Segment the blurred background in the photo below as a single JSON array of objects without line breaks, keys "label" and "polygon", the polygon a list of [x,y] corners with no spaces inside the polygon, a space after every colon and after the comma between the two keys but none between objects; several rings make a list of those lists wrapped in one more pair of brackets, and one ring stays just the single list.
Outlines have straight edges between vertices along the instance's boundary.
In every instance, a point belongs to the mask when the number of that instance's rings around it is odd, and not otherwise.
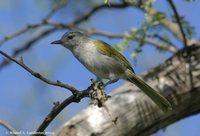
[{"label": "blurred background", "polygon": [[[18,131],[35,131],[39,125],[50,111],[53,105],[53,102],[62,101],[68,97],[71,93],[61,88],[53,86],[50,86],[35,78],[19,66],[13,63],[12,63],[0,69],[0,119],[6,122],[12,126]],[[59,80],[74,86],[79,89],[86,89],[90,84],[90,79],[95,77],[76,60],[68,50],[60,46],[50,45],[51,42],[60,38],[67,30],[58,30],[39,40],[28,50],[18,56],[23,56],[24,60],[24,63],[34,70],[40,73],[51,80]],[[42,19],[46,17],[58,1],[59,0],[0,0],[0,40],[9,35],[24,28],[29,24],[37,24],[42,22]],[[107,32],[122,34],[128,32],[132,28],[140,28],[144,22],[144,13],[135,8],[126,8],[122,9],[104,9],[91,16],[88,20],[80,24],[84,26]],[[170,52],[157,50],[155,47],[148,45],[143,46],[141,51],[134,59],[130,56],[134,51],[134,49],[140,45],[133,41],[123,52],[126,57],[130,62],[138,75],[159,64],[174,54]],[[94,5],[103,3],[103,0],[69,0],[66,6],[59,10],[52,16],[50,20],[64,23],[68,23],[72,21],[78,16],[86,12]],[[200,115],[195,115],[182,120],[181,120],[154,134],[152,136],[200,136]],[[195,29],[195,33],[194,37],[200,37],[200,29],[199,25],[200,21],[200,16],[198,15],[200,7],[200,1],[188,2],[184,0],[176,0],[175,3],[180,14],[185,17]],[[83,99],[79,104],[72,104],[63,110],[50,125],[46,131],[53,131],[76,114],[87,107],[89,103],[89,99]],[[21,47],[37,35],[50,27],[49,25],[38,29],[29,31],[24,34],[12,39],[0,46],[0,49],[10,54],[15,50]],[[156,1],[153,6],[160,11],[171,14],[170,6],[165,1]],[[100,39],[112,45],[116,45],[122,41],[122,39],[113,39],[95,35],[94,38]],[[122,84],[125,81],[120,81],[108,87],[106,91],[110,92]],[[172,38],[171,40],[180,48],[182,47],[180,42]],[[6,129],[0,126],[0,135],[5,135]],[[3,62],[3,56],[0,56],[0,62]],[[153,31],[160,31],[159,27]]]}]

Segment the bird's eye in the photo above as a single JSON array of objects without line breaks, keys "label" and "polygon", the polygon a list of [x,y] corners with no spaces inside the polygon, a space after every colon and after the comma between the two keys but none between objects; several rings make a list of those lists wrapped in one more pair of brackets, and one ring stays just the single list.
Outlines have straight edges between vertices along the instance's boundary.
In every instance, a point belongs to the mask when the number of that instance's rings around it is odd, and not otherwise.
[{"label": "bird's eye", "polygon": [[72,39],[74,36],[75,35],[70,35],[69,34],[68,39]]}]

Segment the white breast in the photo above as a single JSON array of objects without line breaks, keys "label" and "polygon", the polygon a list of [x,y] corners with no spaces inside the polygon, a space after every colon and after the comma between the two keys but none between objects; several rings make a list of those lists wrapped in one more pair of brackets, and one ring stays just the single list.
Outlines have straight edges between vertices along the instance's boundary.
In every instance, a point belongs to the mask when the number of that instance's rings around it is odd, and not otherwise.
[{"label": "white breast", "polygon": [[95,60],[95,55],[96,57],[97,53],[95,46],[90,42],[89,43],[88,41],[87,46],[86,45],[82,45],[78,46],[77,47],[72,50],[74,51],[72,51],[75,57],[82,63],[88,65],[95,65],[93,64]]},{"label": "white breast", "polygon": [[124,73],[124,69],[123,69],[121,64],[115,59],[111,57],[104,55],[98,52],[98,51],[92,42],[88,42],[86,47],[86,45],[79,46],[73,49],[72,52],[77,59],[89,70],[97,76],[101,78],[110,79],[117,79],[121,78],[122,74]]}]

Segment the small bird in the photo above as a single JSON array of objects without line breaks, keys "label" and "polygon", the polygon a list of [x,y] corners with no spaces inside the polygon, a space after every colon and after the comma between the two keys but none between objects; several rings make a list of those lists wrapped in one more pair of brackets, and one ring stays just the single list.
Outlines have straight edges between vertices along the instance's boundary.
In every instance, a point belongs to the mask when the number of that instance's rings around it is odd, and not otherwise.
[{"label": "small bird", "polygon": [[56,40],[50,44],[60,44],[71,51],[74,56],[90,71],[95,75],[100,78],[103,79],[109,79],[111,83],[112,82],[115,82],[120,79],[123,79],[132,83],[139,87],[142,91],[150,97],[164,112],[172,109],[172,107],[169,101],[165,98],[158,92],[151,87],[141,79],[137,77],[133,69],[125,57],[111,46],[103,41],[91,38],[87,35],[81,32],[75,31],[69,31],[64,34],[60,40]]}]

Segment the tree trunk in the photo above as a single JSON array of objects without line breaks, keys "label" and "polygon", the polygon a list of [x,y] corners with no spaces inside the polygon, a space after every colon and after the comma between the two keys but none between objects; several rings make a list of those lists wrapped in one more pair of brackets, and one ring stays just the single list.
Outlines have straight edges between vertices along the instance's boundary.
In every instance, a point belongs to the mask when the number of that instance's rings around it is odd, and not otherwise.
[{"label": "tree trunk", "polygon": [[142,77],[147,83],[161,92],[173,105],[173,110],[164,114],[145,94],[132,84],[127,82],[117,89],[111,94],[111,98],[107,101],[104,107],[100,108],[92,105],[74,117],[63,125],[55,134],[56,135],[61,136],[65,135],[70,136],[94,136],[98,135],[107,136],[145,136],[153,133],[160,129],[165,127],[181,119],[194,114],[198,113],[200,109],[200,51],[200,46],[194,45],[184,49],[176,54],[165,62],[143,74]]}]

